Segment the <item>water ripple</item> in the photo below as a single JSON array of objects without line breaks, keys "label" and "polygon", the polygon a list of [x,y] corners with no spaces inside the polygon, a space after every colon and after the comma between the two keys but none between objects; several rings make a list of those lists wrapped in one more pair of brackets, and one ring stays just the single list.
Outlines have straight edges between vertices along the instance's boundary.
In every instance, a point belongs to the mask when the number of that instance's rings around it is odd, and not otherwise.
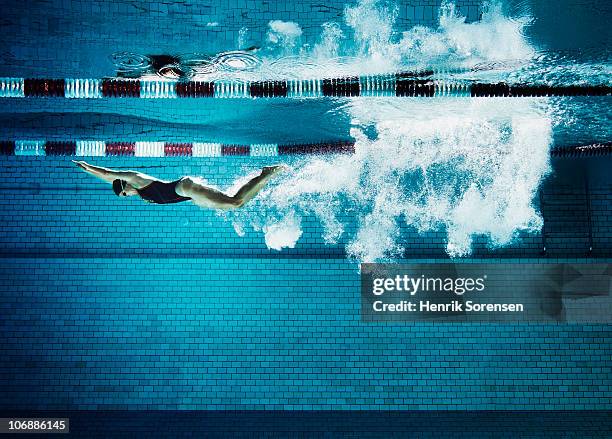
[{"label": "water ripple", "polygon": [[152,59],[148,56],[139,54],[132,52],[125,51],[121,52],[115,52],[110,56],[112,64],[116,67],[119,74],[128,74],[132,75],[146,72],[152,67]]},{"label": "water ripple", "polygon": [[261,65],[262,61],[257,57],[251,53],[243,51],[228,51],[217,55],[212,60],[212,64],[216,65],[220,71],[250,71],[255,69]]}]

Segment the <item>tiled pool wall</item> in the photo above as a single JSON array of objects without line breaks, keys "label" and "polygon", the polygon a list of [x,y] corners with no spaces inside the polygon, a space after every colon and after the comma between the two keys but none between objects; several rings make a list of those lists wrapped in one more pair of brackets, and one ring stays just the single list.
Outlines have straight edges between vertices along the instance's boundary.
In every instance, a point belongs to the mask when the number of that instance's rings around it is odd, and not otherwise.
[{"label": "tiled pool wall", "polygon": [[[95,99],[30,98],[3,98],[0,108],[0,141],[13,140],[103,140],[188,142],[193,141],[249,144],[254,143],[311,143],[350,139],[351,112],[346,110],[346,100],[329,98],[315,99],[170,99],[111,98]],[[601,142],[608,142],[606,120],[590,117],[589,130],[577,133],[572,122],[560,123],[556,120],[552,140],[553,147],[564,147]],[[609,97],[575,97],[570,99],[577,112],[577,117],[589,118],[592,114],[605,114]],[[524,111],[524,101],[520,97],[504,101],[505,106],[516,106],[517,112]],[[444,105],[462,98],[432,98],[431,105]],[[410,105],[421,98],[402,98]],[[474,101],[504,99],[500,98],[474,98]],[[535,106],[543,102],[545,98],[534,99]],[[545,117],[556,118],[557,114],[553,111]]]},{"label": "tiled pool wall", "polygon": [[59,140],[152,141],[185,142],[217,142],[229,144],[274,143],[310,143],[350,139],[350,117],[336,109],[341,103],[326,100],[310,100],[302,101],[286,99],[279,100],[257,99],[242,100],[202,99],[167,100],[163,99],[115,99],[75,100],[50,98],[34,99],[6,98],[4,107],[0,108],[0,140]]},{"label": "tiled pool wall", "polygon": [[[332,21],[342,23],[346,1],[303,0],[296,2],[241,0],[221,0],[210,2],[191,0],[172,2],[141,2],[126,0],[98,0],[76,1],[72,0],[28,1],[26,10],[23,2],[8,0],[2,6],[0,55],[3,76],[21,76],[80,77],[110,75],[114,72],[109,57],[113,52],[126,51],[142,54],[154,54],[211,53],[247,48],[254,45],[260,46],[265,40],[270,20],[292,21],[299,24],[303,32],[300,42],[313,45],[320,37],[322,24]],[[441,0],[410,0],[397,2],[397,30],[408,29],[415,25],[432,25],[436,23]],[[478,20],[481,12],[481,0],[457,0],[456,5],[469,22]],[[243,47],[239,47],[239,39],[242,34]]]},{"label": "tiled pool wall", "polygon": [[[322,227],[316,218],[307,215],[303,221],[303,234],[295,248],[277,252],[266,248],[263,234],[247,228],[243,237],[237,234],[230,221],[223,219],[223,214],[199,208],[190,203],[175,205],[149,205],[134,197],[128,199],[116,197],[108,184],[78,170],[67,157],[0,156],[1,210],[0,251],[2,256],[107,257],[255,257],[279,259],[298,257],[345,258],[344,247],[355,231],[356,219],[348,210],[342,221],[348,225],[344,236],[336,246],[324,243]],[[474,249],[474,257],[573,258],[612,256],[612,193],[605,165],[610,159],[589,159],[553,159],[554,170],[536,198],[545,220],[542,233],[525,234],[506,247],[491,249],[485,236],[478,237]],[[201,176],[221,188],[229,187],[235,179],[264,166],[287,160],[287,157],[229,157],[208,158],[162,157],[98,157],[85,159],[95,164],[122,169],[135,169],[170,180],[186,175]],[[406,244],[406,258],[445,258],[446,232],[442,230],[421,233],[402,225],[402,242]],[[255,200],[243,208],[257,212],[259,208]]]},{"label": "tiled pool wall", "polygon": [[[191,205],[151,206],[134,199],[117,199],[107,186],[76,170],[66,157],[2,157],[0,169],[2,232],[0,326],[3,336],[0,408],[10,409],[277,409],[300,410],[325,409],[559,410],[610,409],[610,325],[541,324],[503,325],[469,324],[365,324],[359,320],[359,278],[356,264],[345,259],[341,246],[324,246],[319,225],[311,217],[304,221],[304,235],[296,248],[279,253],[266,250],[261,234],[249,233],[241,238],[214,213]],[[542,262],[564,260],[609,262],[611,202],[609,187],[592,185],[593,226],[603,238],[594,240],[596,251],[588,257],[583,213],[576,206],[584,205],[583,179],[572,179],[559,161],[560,172],[566,173],[563,187],[549,183],[551,218],[561,225],[549,237],[548,255],[542,255],[542,236],[529,236],[505,250],[489,253],[482,244],[476,254],[487,258],[535,258]],[[153,170],[157,176],[171,178],[178,172],[203,174],[219,185],[227,185],[242,170],[266,164],[263,159],[229,157],[210,159],[99,158],[98,164]],[[409,258],[443,258],[444,235],[441,231],[422,236],[405,229]],[[579,161],[570,161],[564,165],[575,170]]]},{"label": "tiled pool wall", "polygon": [[7,409],[56,409],[359,410],[556,410],[611,409],[609,325],[516,324],[363,324],[359,318],[359,281],[355,266],[344,260],[221,258],[162,258],[5,259],[0,267],[1,276],[13,282],[2,282],[3,344],[0,407]]},{"label": "tiled pool wall", "polygon": [[[109,188],[75,169],[67,157],[0,157],[0,330],[4,334],[0,358],[0,409],[611,410],[610,325],[366,324],[359,321],[359,278],[356,263],[345,260],[342,245],[324,246],[320,226],[312,217],[304,220],[304,234],[296,248],[278,253],[266,249],[261,235],[250,232],[241,238],[213,212],[192,205],[149,206],[135,199],[117,199]],[[2,40],[3,74],[57,77],[109,73],[107,55],[116,50],[149,51],[153,40],[158,52],[216,51],[235,48],[240,27],[249,27],[248,41],[262,41],[269,19],[298,21],[311,42],[318,34],[322,22],[340,19],[344,4],[309,2],[30,2],[26,17],[22,1],[3,3]],[[590,215],[586,215],[585,168],[589,176],[607,164],[601,160],[554,161],[558,177],[544,182],[542,211],[549,227],[545,239],[537,234],[524,237],[505,249],[489,251],[481,238],[474,256],[490,259],[537,258],[539,260],[610,261],[612,194],[609,178],[595,178],[589,185]],[[69,116],[49,116],[43,103],[37,111],[3,127],[4,135],[66,139],[78,135],[107,136],[100,120],[117,136],[135,139],[145,133],[159,140],[223,135],[223,128],[254,142],[240,127],[224,126],[220,115],[203,120],[202,127],[185,128],[162,120],[171,120],[172,104],[145,102],[149,110],[133,106],[130,115],[136,119],[140,110],[160,124],[153,131],[113,114],[112,103],[103,102],[95,118],[80,111],[78,104]],[[95,163],[119,168],[136,168],[166,178],[193,173],[225,187],[239,174],[271,162],[267,158],[96,158]],[[413,230],[404,229],[407,257],[421,260],[444,257],[444,232],[417,235]],[[402,2],[398,16],[407,27],[413,24],[432,24],[438,2]],[[325,123],[316,137],[345,138],[345,124]],[[478,2],[458,2],[470,19],[478,18]],[[278,138],[290,140],[291,130],[279,126]],[[244,113],[261,111],[253,106],[232,110]],[[126,28],[135,38],[126,45]]]}]

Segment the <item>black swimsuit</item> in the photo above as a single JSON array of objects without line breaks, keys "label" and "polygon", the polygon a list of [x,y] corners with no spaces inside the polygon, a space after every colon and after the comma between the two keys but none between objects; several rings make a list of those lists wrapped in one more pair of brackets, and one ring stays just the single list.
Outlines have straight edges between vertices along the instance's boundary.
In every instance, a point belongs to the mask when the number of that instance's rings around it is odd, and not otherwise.
[{"label": "black swimsuit", "polygon": [[181,180],[181,179],[168,183],[158,181],[155,181],[144,187],[136,190],[142,199],[148,202],[158,204],[163,204],[176,203],[191,200],[191,198],[178,195],[176,192],[176,186]]}]

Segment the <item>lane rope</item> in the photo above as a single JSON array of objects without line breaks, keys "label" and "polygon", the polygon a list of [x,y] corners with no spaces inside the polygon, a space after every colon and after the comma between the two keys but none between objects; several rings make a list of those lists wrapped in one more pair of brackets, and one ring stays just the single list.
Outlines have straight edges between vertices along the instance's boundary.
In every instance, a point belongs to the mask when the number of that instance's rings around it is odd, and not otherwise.
[{"label": "lane rope", "polygon": [[[6,140],[0,142],[0,155],[29,156],[64,156],[87,157],[125,156],[144,157],[213,157],[234,156],[271,157],[293,155],[341,154],[355,154],[355,141],[349,140],[294,144],[259,143],[253,144],[229,144],[206,142],[121,141],[79,140]],[[591,157],[612,155],[612,142],[604,142],[567,147],[554,147],[549,151],[552,158],[570,158]]]},{"label": "lane rope", "polygon": [[173,157],[179,156],[192,157],[211,157],[234,156],[269,157],[289,155],[320,154],[339,154],[354,153],[354,141],[335,141],[314,143],[292,144],[259,143],[255,144],[231,144],[196,142],[114,141],[86,140],[68,140],[64,141],[50,140],[10,140],[0,142],[0,155],[31,156],[72,156],[83,157],[98,156]]},{"label": "lane rope", "polygon": [[453,81],[432,79],[433,71],[421,71],[381,75],[373,75],[320,79],[297,79],[266,81],[191,81],[105,78],[101,79],[56,79],[0,78],[0,98],[59,97],[73,99],[128,98],[163,99],[194,98],[293,98],[381,97],[385,96],[430,98],[437,97],[543,97],[566,96],[612,96],[612,85],[587,85],[583,84],[569,85],[489,83],[473,81]]}]

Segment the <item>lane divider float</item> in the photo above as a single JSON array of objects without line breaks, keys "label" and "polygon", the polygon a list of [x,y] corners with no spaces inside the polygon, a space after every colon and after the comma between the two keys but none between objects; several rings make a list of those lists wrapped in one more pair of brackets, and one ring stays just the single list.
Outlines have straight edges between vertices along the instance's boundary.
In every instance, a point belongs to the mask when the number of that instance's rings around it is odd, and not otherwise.
[{"label": "lane divider float", "polygon": [[181,156],[190,157],[211,157],[234,156],[266,157],[292,155],[321,154],[352,154],[355,150],[355,145],[353,141],[335,141],[316,143],[294,144],[230,144],[195,142],[169,142],[139,141],[135,142],[117,141],[84,140],[74,141],[40,140],[16,140],[14,141],[0,141],[0,155],[31,156],[99,156],[172,157]]},{"label": "lane divider float", "polygon": [[435,97],[543,97],[566,96],[612,96],[612,85],[587,85],[583,84],[569,85],[489,83],[471,81],[453,81],[432,79],[433,71],[420,72],[405,72],[396,74],[359,76],[323,79],[299,79],[264,81],[188,81],[144,79],[54,79],[0,78],[0,97],[8,98],[23,97],[61,97],[74,99],[126,98],[165,99],[188,98],[299,98],[378,97],[385,96],[430,98]]},{"label": "lane divider float", "polygon": [[[0,155],[31,156],[99,156],[170,157],[182,156],[187,157],[212,157],[235,156],[267,157],[293,155],[342,154],[353,154],[355,150],[355,144],[353,140],[295,144],[278,144],[272,143],[260,144],[228,144],[205,142],[113,141],[86,140],[72,141],[42,140],[20,140],[12,141],[0,141]],[[550,152],[552,158],[585,158],[612,155],[612,142],[606,142],[568,147],[553,147]]]},{"label": "lane divider float", "polygon": [[572,147],[554,147],[551,151],[551,156],[558,158],[598,157],[601,156],[612,155],[612,142],[605,142],[603,143],[597,143],[585,145],[581,145]]}]

